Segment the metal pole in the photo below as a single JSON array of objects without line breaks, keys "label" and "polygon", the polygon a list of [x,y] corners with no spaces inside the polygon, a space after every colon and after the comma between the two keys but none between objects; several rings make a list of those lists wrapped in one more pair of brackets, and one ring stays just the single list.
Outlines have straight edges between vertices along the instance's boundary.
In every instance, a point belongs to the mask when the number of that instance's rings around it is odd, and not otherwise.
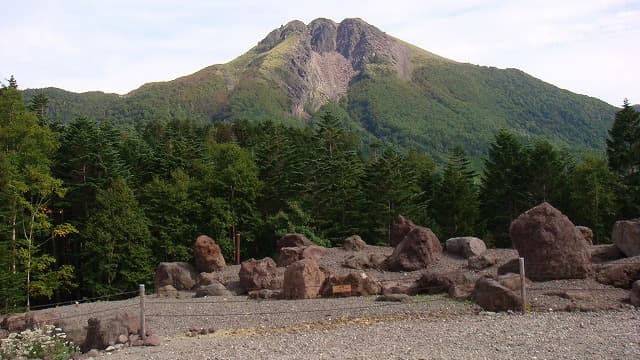
[{"label": "metal pole", "polygon": [[144,304],[145,292],[145,285],[140,283],[139,287],[140,307],[140,336],[142,340],[146,340],[145,308]]},{"label": "metal pole", "polygon": [[235,234],[235,260],[236,264],[240,265],[240,234],[239,232]]},{"label": "metal pole", "polygon": [[526,315],[526,279],[525,275],[524,258],[520,256],[519,261],[519,266],[521,282],[521,289],[522,309],[522,313]]}]

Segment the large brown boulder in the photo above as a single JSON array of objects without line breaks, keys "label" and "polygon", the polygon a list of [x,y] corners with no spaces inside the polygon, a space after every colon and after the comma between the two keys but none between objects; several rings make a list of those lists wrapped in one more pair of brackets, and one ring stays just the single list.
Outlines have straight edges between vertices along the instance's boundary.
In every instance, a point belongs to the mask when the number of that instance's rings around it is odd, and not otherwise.
[{"label": "large brown boulder", "polygon": [[[350,273],[346,275],[331,275],[325,279],[320,291],[321,296],[327,297],[338,296],[362,296],[382,293],[382,285],[364,273]],[[341,285],[346,285],[350,287],[350,291],[346,292],[334,293],[334,286],[339,286]]]},{"label": "large brown boulder", "polygon": [[138,315],[132,312],[119,313],[112,317],[105,319],[92,318],[88,320],[88,325],[86,328],[86,336],[81,346],[81,350],[84,352],[94,349],[102,350],[111,344],[119,343],[118,339],[123,335],[128,338],[130,334],[135,334],[139,333],[140,325],[140,319]]},{"label": "large brown boulder", "polygon": [[367,244],[366,243],[359,235],[353,235],[346,238],[343,243],[343,248],[348,251],[360,251],[365,249]]},{"label": "large brown boulder", "polygon": [[478,256],[484,253],[487,249],[484,241],[476,237],[457,237],[448,239],[445,244],[447,252],[453,254],[459,255],[467,259],[473,256]]},{"label": "large brown boulder", "polygon": [[629,260],[636,260],[626,262],[625,259],[612,263],[600,264],[594,265],[595,276],[595,280],[603,284],[629,289],[636,280],[640,280],[640,255]]},{"label": "large brown boulder", "polygon": [[196,240],[194,246],[194,256],[196,269],[200,272],[209,272],[218,271],[224,268],[226,264],[219,245],[211,238],[205,235],[201,235]]},{"label": "large brown boulder", "polygon": [[177,290],[192,290],[196,285],[197,273],[190,264],[183,262],[163,262],[158,265],[154,279],[155,290],[157,292],[159,288],[169,285],[173,286]]},{"label": "large brown boulder", "polygon": [[245,292],[261,289],[276,289],[280,288],[282,284],[278,277],[276,263],[271,258],[267,257],[260,260],[252,259],[254,258],[242,262],[239,273],[240,285]]},{"label": "large brown boulder", "polygon": [[405,218],[401,215],[399,215],[396,220],[394,224],[391,225],[390,234],[390,242],[393,247],[397,246],[416,225],[411,221]]},{"label": "large brown boulder", "polygon": [[437,237],[430,229],[418,226],[415,226],[395,248],[392,254],[387,260],[387,266],[390,271],[413,271],[426,268],[429,265],[434,263],[440,259],[442,252],[442,247]]},{"label": "large brown boulder", "polygon": [[478,305],[484,309],[490,311],[522,310],[522,299],[519,292],[520,277],[514,274],[500,276],[496,278],[489,276],[482,277],[477,280],[473,292],[473,297]]},{"label": "large brown boulder", "polygon": [[279,254],[278,261],[277,265],[281,267],[285,267],[290,265],[302,258],[302,253],[304,249],[303,247],[284,247],[279,249]]},{"label": "large brown boulder", "polygon": [[312,245],[312,243],[302,234],[293,233],[291,234],[287,234],[281,238],[277,241],[276,250],[279,250],[284,247],[300,247]]},{"label": "large brown boulder", "polygon": [[285,247],[281,248],[278,260],[278,266],[282,267],[287,266],[299,260],[304,259],[312,259],[317,261],[326,253],[326,248],[320,246],[314,245],[308,245],[310,246],[289,247]]},{"label": "large brown boulder", "polygon": [[284,274],[283,291],[284,298],[291,299],[301,299],[314,298],[318,296],[321,287],[325,279],[325,275],[315,260],[311,259],[303,259],[292,264],[287,267]]},{"label": "large brown boulder", "polygon": [[620,259],[626,256],[613,244],[607,245],[595,245],[590,248],[590,254],[592,263],[601,263]]},{"label": "large brown boulder", "polygon": [[628,257],[632,257],[640,255],[640,219],[636,219],[632,220],[627,220],[617,221],[614,225],[612,233],[612,242]]},{"label": "large brown boulder", "polygon": [[545,202],[525,212],[512,222],[510,228],[510,237],[520,256],[524,258],[526,275],[530,279],[543,281],[555,279],[584,278],[588,275],[590,268],[590,255],[588,245],[582,234],[568,218],[552,206]]}]

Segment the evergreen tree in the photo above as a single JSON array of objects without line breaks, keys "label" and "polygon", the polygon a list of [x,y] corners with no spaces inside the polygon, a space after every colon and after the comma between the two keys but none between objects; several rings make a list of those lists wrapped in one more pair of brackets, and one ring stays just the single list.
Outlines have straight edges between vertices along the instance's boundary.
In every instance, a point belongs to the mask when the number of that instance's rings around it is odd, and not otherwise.
[{"label": "evergreen tree", "polygon": [[28,109],[36,115],[39,121],[40,125],[44,126],[48,125],[48,106],[49,100],[47,96],[42,92],[40,92],[33,97],[30,102]]},{"label": "evergreen tree", "polygon": [[494,143],[490,145],[488,157],[484,163],[484,174],[482,180],[480,196],[481,203],[480,212],[488,233],[485,237],[485,241],[492,243],[497,247],[507,248],[512,246],[509,235],[509,229],[511,222],[527,208],[527,186],[528,179],[526,178],[527,156],[522,146],[515,136],[503,128],[496,136]]},{"label": "evergreen tree", "polygon": [[442,181],[438,184],[433,206],[434,217],[440,228],[440,237],[444,240],[451,237],[475,235],[479,207],[478,192],[474,180],[476,176],[461,147],[455,147],[450,157],[442,177]]},{"label": "evergreen tree", "polygon": [[609,132],[609,139],[607,139],[607,151],[608,161],[610,169],[620,176],[624,187],[621,188],[622,192],[617,196],[624,202],[622,212],[623,217],[630,218],[640,216],[640,113],[634,110],[630,105],[626,98],[622,109],[616,113],[614,122]]},{"label": "evergreen tree", "polygon": [[321,233],[335,244],[342,240],[346,236],[356,233],[359,229],[354,225],[357,219],[357,205],[361,200],[362,192],[360,179],[363,173],[363,164],[356,152],[355,141],[342,127],[340,119],[327,112],[317,124],[314,135],[316,154],[310,179],[307,202],[310,206],[312,217]]},{"label": "evergreen tree", "polygon": [[131,190],[124,179],[116,177],[108,188],[97,190],[95,209],[87,220],[82,232],[85,245],[82,252],[83,263],[81,268],[84,274],[84,281],[82,285],[86,294],[105,295],[128,291],[136,289],[138,284],[148,283],[152,277],[154,263],[150,249],[151,239],[148,227],[149,223],[143,211],[139,206]]},{"label": "evergreen tree", "polygon": [[606,160],[600,157],[589,156],[579,164],[570,180],[570,195],[572,207],[572,220],[577,224],[587,226],[594,230],[594,243],[604,243],[609,242],[609,238],[620,207],[620,202],[616,194],[620,185],[617,177],[607,166]]},{"label": "evergreen tree", "polygon": [[549,142],[542,140],[537,142],[529,149],[527,149],[528,157],[526,173],[527,183],[527,194],[528,198],[526,207],[532,207],[543,202],[550,202],[556,207],[564,211],[568,210],[568,200],[565,194],[568,194],[568,183],[570,179],[572,167],[572,162],[569,155],[556,150]]},{"label": "evergreen tree", "polygon": [[418,213],[417,197],[419,193],[419,188],[417,184],[417,177],[414,169],[408,166],[407,159],[390,147],[386,147],[378,158],[368,165],[365,171],[366,175],[364,184],[366,198],[360,217],[365,222],[362,235],[369,240],[382,244],[388,244],[390,233],[390,226],[397,217],[402,214],[411,218]]},{"label": "evergreen tree", "polygon": [[202,209],[202,203],[194,194],[195,180],[180,169],[176,169],[172,174],[170,180],[163,180],[157,177],[143,187],[141,194],[141,201],[145,213],[149,220],[149,227],[152,237],[152,247],[156,262],[177,261],[191,262],[193,255],[193,241],[198,235],[199,224],[195,221],[201,213],[206,212],[208,209]]}]

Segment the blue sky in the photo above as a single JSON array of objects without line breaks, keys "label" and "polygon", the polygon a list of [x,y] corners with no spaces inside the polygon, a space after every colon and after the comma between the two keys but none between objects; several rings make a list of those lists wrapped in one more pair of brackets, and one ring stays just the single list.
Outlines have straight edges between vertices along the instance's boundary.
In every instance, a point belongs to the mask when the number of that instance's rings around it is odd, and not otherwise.
[{"label": "blue sky", "polygon": [[15,75],[21,88],[54,86],[73,91],[99,90],[124,94],[147,82],[168,80],[192,73],[208,65],[226,62],[250,49],[271,30],[296,18],[307,23],[318,17],[326,17],[338,22],[347,17],[359,17],[393,36],[453,60],[503,68],[517,68],[554,85],[620,105],[626,96],[633,103],[640,103],[640,0],[624,1],[561,0],[513,1],[405,1],[399,0],[341,1],[327,0],[315,3],[297,0],[263,1],[238,0],[234,1],[183,0],[39,1],[23,0],[4,3],[0,31],[0,80]]}]

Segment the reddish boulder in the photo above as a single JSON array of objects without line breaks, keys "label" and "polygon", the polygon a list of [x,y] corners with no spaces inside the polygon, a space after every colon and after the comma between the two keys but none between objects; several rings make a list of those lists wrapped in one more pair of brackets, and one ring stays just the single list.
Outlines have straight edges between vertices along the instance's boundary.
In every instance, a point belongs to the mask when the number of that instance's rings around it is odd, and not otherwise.
[{"label": "reddish boulder", "polygon": [[633,284],[631,289],[630,296],[630,303],[637,307],[640,307],[640,280],[636,280]]},{"label": "reddish boulder", "polygon": [[466,299],[470,297],[474,289],[475,281],[470,275],[458,270],[448,272],[438,273],[432,272],[424,274],[416,283],[415,291],[418,293],[434,294],[441,293],[447,293],[452,297],[458,299]]},{"label": "reddish boulder", "polygon": [[365,249],[366,247],[366,242],[358,235],[353,235],[351,236],[346,238],[343,243],[343,248],[348,251],[360,251]]},{"label": "reddish boulder", "polygon": [[280,250],[281,248],[288,247],[299,247],[313,245],[304,235],[300,234],[292,233],[294,234],[287,234],[281,238],[277,241],[276,250]]},{"label": "reddish boulder", "polygon": [[412,271],[425,268],[429,265],[438,261],[442,253],[442,247],[437,237],[430,229],[418,226],[415,226],[395,248],[392,254],[387,260],[387,265],[390,271]]},{"label": "reddish boulder", "polygon": [[[346,275],[331,275],[325,279],[320,291],[320,294],[325,297],[340,296],[362,296],[375,294],[379,294],[382,290],[381,285],[366,274],[364,273],[350,273]],[[350,292],[340,293],[334,294],[334,286],[339,286],[341,285],[346,285],[350,286]]]},{"label": "reddish boulder", "polygon": [[468,259],[468,265],[469,269],[475,270],[479,271],[494,265],[497,263],[497,257],[485,253],[478,256],[473,256]]},{"label": "reddish boulder", "polygon": [[412,229],[417,226],[411,221],[405,218],[401,215],[399,215],[396,220],[394,224],[391,225],[390,234],[390,241],[392,248],[398,245]]},{"label": "reddish boulder", "polygon": [[[595,277],[597,281],[603,284],[610,285],[617,287],[629,289],[635,281],[640,279],[640,255],[631,259],[625,259],[611,263],[594,265]],[[628,261],[630,260],[636,260],[634,261]]]},{"label": "reddish boulder", "polygon": [[220,248],[213,239],[205,235],[201,235],[196,240],[194,246],[194,256],[196,269],[200,272],[211,272],[223,269],[226,265],[225,261]]},{"label": "reddish boulder", "polygon": [[281,267],[285,267],[290,265],[302,258],[303,247],[284,247],[280,249],[277,265]]},{"label": "reddish boulder", "polygon": [[86,352],[92,349],[97,349],[101,350],[112,344],[117,343],[121,335],[125,335],[127,338],[131,334],[135,334],[139,332],[140,328],[140,320],[139,316],[132,312],[117,313],[114,317],[100,320],[96,318],[92,318],[88,320],[88,325],[86,328],[86,336],[81,346],[81,351]]},{"label": "reddish boulder", "polygon": [[447,252],[453,254],[459,255],[467,259],[473,256],[478,256],[484,253],[487,249],[484,241],[478,238],[474,237],[457,237],[448,239],[445,244]]},{"label": "reddish boulder", "polygon": [[303,259],[292,264],[287,267],[284,274],[283,292],[283,296],[288,299],[301,299],[314,298],[318,296],[321,286],[325,279],[325,275],[321,270],[315,260],[311,259]]},{"label": "reddish boulder", "polygon": [[277,272],[276,263],[271,258],[267,257],[260,260],[250,259],[242,262],[241,267],[239,272],[240,286],[246,292],[253,290],[264,289],[277,289],[281,287],[281,281],[279,281]]},{"label": "reddish boulder", "polygon": [[319,246],[315,245],[311,245],[303,248],[302,255],[302,259],[312,259],[316,261],[318,261],[326,252],[326,248]]},{"label": "reddish boulder", "polygon": [[198,276],[197,280],[197,284],[202,286],[203,285],[208,285],[212,284],[216,282],[220,282],[221,278],[218,274],[214,272],[214,273],[201,272]]},{"label": "reddish boulder", "polygon": [[614,225],[612,235],[612,242],[628,257],[632,257],[640,255],[640,219],[636,219],[632,220],[627,220],[617,221]]},{"label": "reddish boulder", "polygon": [[159,288],[169,285],[173,286],[177,290],[192,290],[196,285],[197,274],[190,264],[183,262],[162,262],[157,266],[154,282],[156,293]]},{"label": "reddish boulder", "polygon": [[416,279],[399,279],[401,280],[385,281],[381,282],[382,288],[382,294],[399,294],[414,295],[418,293],[418,287]]},{"label": "reddish boulder", "polygon": [[503,264],[498,267],[497,272],[498,275],[503,275],[511,273],[519,274],[519,260],[517,257],[516,259],[512,259]]},{"label": "reddish boulder", "polygon": [[626,256],[622,253],[615,245],[612,244],[608,245],[595,245],[590,248],[590,254],[592,263],[601,263],[620,259]]},{"label": "reddish boulder", "polygon": [[552,206],[545,202],[525,212],[512,222],[510,228],[510,236],[520,256],[525,259],[525,270],[528,277],[534,280],[539,280],[543,281],[557,279],[584,278],[588,275],[590,268],[590,257],[588,245],[582,234],[568,218]]},{"label": "reddish boulder", "polygon": [[500,280],[502,277],[495,278],[488,276],[479,278],[476,283],[473,292],[473,297],[478,305],[484,309],[490,311],[522,310],[522,300],[517,289],[513,289],[513,283],[515,282],[512,278]]},{"label": "reddish boulder", "polygon": [[326,248],[320,246],[312,245],[307,246],[291,247],[285,247],[281,248],[278,260],[278,266],[282,267],[287,266],[299,260],[304,259],[312,259],[317,261],[323,256],[326,251]]},{"label": "reddish boulder", "polygon": [[593,245],[593,231],[589,227],[583,226],[576,226],[576,228],[583,236],[589,246]]},{"label": "reddish boulder", "polygon": [[11,332],[20,332],[29,329],[39,328],[45,325],[60,325],[59,315],[49,311],[34,311],[32,312],[13,314],[5,316],[0,323],[0,327]]},{"label": "reddish boulder", "polygon": [[206,285],[202,285],[196,290],[195,297],[218,296],[231,296],[233,295],[224,285],[217,281],[215,281],[210,284]]}]

